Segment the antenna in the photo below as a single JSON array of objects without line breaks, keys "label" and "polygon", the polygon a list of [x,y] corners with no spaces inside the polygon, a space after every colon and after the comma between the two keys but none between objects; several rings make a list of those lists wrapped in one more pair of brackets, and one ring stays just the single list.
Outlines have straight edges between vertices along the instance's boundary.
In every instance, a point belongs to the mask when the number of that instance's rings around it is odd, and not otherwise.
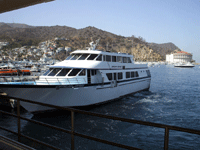
[{"label": "antenna", "polygon": [[100,39],[98,39],[97,41],[96,39],[96,43],[95,45],[93,41],[88,44],[90,44],[90,48],[87,50],[95,50],[95,49],[98,44]]}]

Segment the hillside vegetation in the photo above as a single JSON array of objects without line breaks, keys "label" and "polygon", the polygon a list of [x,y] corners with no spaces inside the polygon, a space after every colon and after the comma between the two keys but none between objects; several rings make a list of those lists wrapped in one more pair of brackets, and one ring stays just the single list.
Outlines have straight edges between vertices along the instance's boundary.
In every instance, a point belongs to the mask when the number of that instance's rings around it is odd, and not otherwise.
[{"label": "hillside vegetation", "polygon": [[68,40],[60,40],[56,42],[60,46],[67,46],[72,48],[72,50],[79,49],[83,49],[89,46],[89,42],[93,40],[101,39],[97,48],[101,50],[109,50],[113,52],[120,52],[134,54],[136,61],[160,61],[165,60],[165,55],[179,48],[172,43],[166,43],[162,44],[150,43],[146,42],[142,37],[134,37],[136,36],[126,37],[118,35],[99,29],[90,26],[85,28],[80,29],[76,29],[71,27],[63,26],[30,26],[25,24],[5,23],[0,23],[0,41],[9,42],[10,44],[5,48],[12,49],[17,47],[37,45],[41,42],[54,39],[57,37],[60,38],[64,38]]}]

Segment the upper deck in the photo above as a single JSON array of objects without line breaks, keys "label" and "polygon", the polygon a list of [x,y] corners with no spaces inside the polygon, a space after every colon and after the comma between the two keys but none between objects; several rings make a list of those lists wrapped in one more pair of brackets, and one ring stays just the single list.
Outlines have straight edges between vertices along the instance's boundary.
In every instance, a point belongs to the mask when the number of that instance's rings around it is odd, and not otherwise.
[{"label": "upper deck", "polygon": [[72,52],[70,56],[66,58],[67,59],[53,66],[50,67],[53,68],[76,68],[95,69],[123,69],[138,68],[142,68],[147,67],[146,65],[142,65],[134,64],[133,57],[134,56],[124,53],[116,53],[106,52],[98,50],[77,50],[73,52]]}]

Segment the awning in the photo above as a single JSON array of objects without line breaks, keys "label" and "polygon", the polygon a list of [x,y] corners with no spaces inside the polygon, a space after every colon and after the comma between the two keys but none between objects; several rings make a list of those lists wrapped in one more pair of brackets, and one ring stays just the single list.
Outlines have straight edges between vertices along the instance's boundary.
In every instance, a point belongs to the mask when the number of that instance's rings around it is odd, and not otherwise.
[{"label": "awning", "polygon": [[52,1],[55,1],[53,0],[0,0],[0,13],[2,13],[18,9],[26,7],[37,4],[44,3]]}]

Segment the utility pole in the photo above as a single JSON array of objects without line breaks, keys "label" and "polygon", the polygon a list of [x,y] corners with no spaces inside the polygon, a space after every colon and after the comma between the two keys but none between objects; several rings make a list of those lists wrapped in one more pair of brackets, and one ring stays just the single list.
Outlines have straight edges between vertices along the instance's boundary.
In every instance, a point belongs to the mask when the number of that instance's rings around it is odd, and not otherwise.
[{"label": "utility pole", "polygon": [[132,46],[131,55],[133,55],[133,39],[132,42]]},{"label": "utility pole", "polygon": [[108,52],[108,45],[109,43],[107,42],[106,49]]}]

